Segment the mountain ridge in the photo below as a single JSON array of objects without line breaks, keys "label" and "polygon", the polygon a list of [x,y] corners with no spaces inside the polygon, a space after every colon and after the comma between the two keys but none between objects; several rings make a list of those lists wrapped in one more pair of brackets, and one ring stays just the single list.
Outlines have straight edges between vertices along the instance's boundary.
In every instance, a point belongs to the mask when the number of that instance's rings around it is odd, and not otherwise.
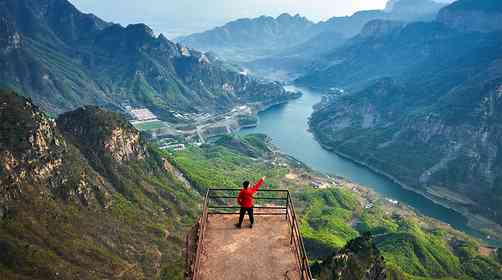
[{"label": "mountain ridge", "polygon": [[95,107],[89,107],[62,115],[56,122],[51,120],[28,99],[9,92],[0,92],[0,115],[3,121],[0,125],[0,222],[0,245],[3,249],[0,261],[0,276],[4,279],[88,279],[122,277],[129,279],[182,279],[182,252],[185,232],[195,219],[199,195],[177,179],[157,150],[140,141],[140,133],[118,115]]},{"label": "mountain ridge", "polygon": [[219,61],[210,59],[205,54],[171,42],[162,35],[155,36],[150,28],[143,24],[136,24],[125,27],[105,22],[91,14],[82,14],[67,0],[5,0],[0,3],[4,9],[0,12],[1,34],[0,66],[5,69],[0,75],[0,86],[14,89],[30,97],[47,111],[57,114],[88,104],[102,106],[115,111],[124,111],[124,104],[141,107],[147,107],[164,119],[176,121],[173,111],[190,112],[215,112],[226,111],[237,105],[248,103],[289,99],[293,98],[277,84],[261,82],[253,78],[239,73]]},{"label": "mountain ridge", "polygon": [[[500,32],[475,32],[456,29],[439,22],[410,24],[379,38],[360,38],[334,56],[348,59],[304,79],[305,83],[325,89],[341,87],[349,90],[345,93],[327,99],[313,114],[310,125],[320,142],[329,147],[390,175],[413,189],[468,215],[473,222],[482,220],[478,215],[500,224],[499,179],[501,169],[499,159],[499,93],[502,79],[500,68]],[[491,227],[497,228],[496,224],[488,223],[484,225],[488,233]],[[397,68],[394,61],[400,61]],[[353,77],[344,73],[352,73]]]},{"label": "mountain ridge", "polygon": [[[289,80],[310,69],[311,62],[336,49],[341,46],[348,40],[359,33],[366,23],[375,19],[388,20],[394,20],[406,22],[419,21],[429,21],[434,19],[435,15],[443,5],[430,0],[399,0],[393,9],[359,11],[350,16],[335,17],[316,23],[310,22],[292,34],[286,31],[278,37],[269,34],[266,27],[258,24],[259,17],[250,21],[256,24],[250,27],[241,26],[232,30],[228,30],[217,28],[210,31],[186,36],[178,40],[185,44],[216,52],[225,59],[239,63],[248,68],[254,73],[260,76],[265,76],[271,72],[273,77],[283,80]],[[240,41],[239,34],[253,34],[254,40]],[[285,36],[289,39],[276,44],[276,40]],[[297,39],[293,41],[289,40],[290,36]],[[256,36],[256,30],[262,31]],[[216,35],[220,32],[224,33],[222,36]],[[206,41],[214,42],[206,45]],[[221,41],[223,35],[227,38]],[[268,41],[262,44],[262,40]]]}]

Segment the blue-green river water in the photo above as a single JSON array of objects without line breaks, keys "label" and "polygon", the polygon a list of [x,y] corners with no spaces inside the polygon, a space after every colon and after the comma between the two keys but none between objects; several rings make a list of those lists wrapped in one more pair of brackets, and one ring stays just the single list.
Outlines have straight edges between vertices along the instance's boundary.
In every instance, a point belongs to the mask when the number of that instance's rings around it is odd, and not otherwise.
[{"label": "blue-green river water", "polygon": [[455,228],[481,238],[482,236],[479,232],[468,226],[466,217],[459,213],[435,203],[423,196],[403,188],[389,179],[323,148],[308,130],[308,120],[313,110],[313,106],[321,101],[322,95],[307,89],[288,86],[287,90],[298,90],[304,93],[302,97],[285,104],[275,106],[259,114],[259,125],[255,128],[241,130],[241,134],[264,133],[271,137],[273,143],[284,153],[289,154],[308,165],[312,168],[325,174],[344,177],[354,182],[367,187],[385,197],[393,199],[410,206],[422,214],[432,217],[449,224]]}]

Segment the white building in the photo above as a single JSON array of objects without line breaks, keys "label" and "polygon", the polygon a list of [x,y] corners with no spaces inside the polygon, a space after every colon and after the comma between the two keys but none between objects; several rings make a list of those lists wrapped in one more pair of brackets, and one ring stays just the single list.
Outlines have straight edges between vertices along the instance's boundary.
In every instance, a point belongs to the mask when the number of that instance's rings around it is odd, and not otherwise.
[{"label": "white building", "polygon": [[154,120],[158,118],[150,111],[151,110],[144,108],[140,108],[142,109],[132,109],[129,111],[132,117],[136,119],[137,120],[141,121]]}]

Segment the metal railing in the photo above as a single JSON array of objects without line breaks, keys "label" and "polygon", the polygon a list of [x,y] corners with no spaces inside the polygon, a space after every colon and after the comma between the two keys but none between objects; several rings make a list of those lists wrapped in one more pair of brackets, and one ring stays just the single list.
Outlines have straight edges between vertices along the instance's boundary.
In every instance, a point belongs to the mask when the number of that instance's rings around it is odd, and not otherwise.
[{"label": "metal railing", "polygon": [[[234,211],[241,208],[236,203],[236,199],[240,189],[218,189],[209,189],[205,196],[202,214],[195,225],[187,236],[186,243],[186,264],[185,279],[190,280],[199,280],[200,261],[203,249],[203,243],[208,219],[208,215],[232,215],[239,214],[239,211]],[[312,280],[312,277],[305,248],[298,223],[294,207],[289,190],[262,190],[258,191],[254,199],[258,203],[253,207],[258,210],[253,215],[283,215],[288,223],[290,231],[290,244],[294,251],[296,258],[301,280]]]}]

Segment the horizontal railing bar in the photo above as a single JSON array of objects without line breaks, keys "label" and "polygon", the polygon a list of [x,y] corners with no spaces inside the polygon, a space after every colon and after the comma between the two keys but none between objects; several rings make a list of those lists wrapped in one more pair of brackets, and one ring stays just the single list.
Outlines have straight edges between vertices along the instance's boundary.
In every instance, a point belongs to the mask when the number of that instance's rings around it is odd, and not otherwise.
[{"label": "horizontal railing bar", "polygon": [[[286,198],[275,198],[257,197],[252,198],[255,200],[282,200],[286,201],[288,199]],[[236,196],[211,196],[210,199],[235,199],[238,197]]]},{"label": "horizontal railing bar", "polygon": [[[208,209],[239,209],[242,207],[238,206],[208,206]],[[283,209],[283,210],[287,209],[286,207],[268,206],[255,206],[252,208],[259,209]]]},{"label": "horizontal railing bar", "polygon": [[[241,213],[237,212],[210,212],[207,214],[212,215],[238,215]],[[283,215],[286,213],[282,212],[273,212],[269,213],[263,212],[257,212],[259,213],[254,213],[254,215],[262,216],[273,215]]]},{"label": "horizontal railing bar", "polygon": [[[284,189],[259,189],[258,192],[286,192],[286,193],[290,190]],[[242,189],[234,189],[216,188],[207,189],[210,191],[239,191]]]}]

